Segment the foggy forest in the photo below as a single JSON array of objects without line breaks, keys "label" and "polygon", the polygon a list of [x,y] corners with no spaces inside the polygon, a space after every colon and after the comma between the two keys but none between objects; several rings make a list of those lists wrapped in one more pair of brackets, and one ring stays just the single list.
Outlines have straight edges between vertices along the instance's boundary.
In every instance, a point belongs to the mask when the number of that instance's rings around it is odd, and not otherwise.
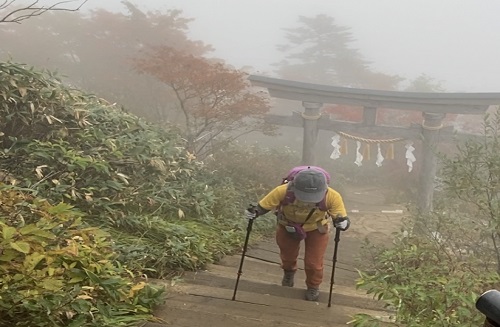
[{"label": "foggy forest", "polygon": [[[313,1],[307,10],[291,0],[288,13],[280,1],[251,10],[285,10],[265,38],[257,17],[242,18],[229,3],[215,0],[211,11],[203,1],[109,1],[101,6],[92,0],[46,1],[6,0],[0,6],[0,326],[277,326],[283,324],[294,326],[499,326],[500,220],[500,93],[488,74],[495,73],[495,62],[484,75],[484,90],[471,73],[470,92],[465,81],[443,79],[444,69],[421,71],[419,63],[403,72],[376,61],[376,53],[367,51],[366,26],[346,24],[354,20],[344,13],[361,8],[339,2]],[[328,192],[338,193],[346,213],[335,218],[317,204],[300,226],[304,227],[315,210],[323,211],[328,244],[322,257],[319,299],[305,303],[298,278],[308,280],[310,255],[298,250],[296,285],[277,284],[284,266],[282,250],[277,245],[283,201],[274,210],[257,211],[267,196],[286,182],[287,172],[299,166],[327,171]],[[263,59],[276,29],[282,37],[271,45],[274,55]],[[224,13],[233,11],[233,27],[224,25]],[[396,52],[405,47],[395,41],[383,51]],[[242,45],[254,42],[252,58]],[[341,232],[336,218],[350,222]],[[395,14],[406,5],[392,1]],[[471,58],[471,69],[482,60]],[[450,75],[457,73],[450,58]],[[487,11],[487,1],[476,8]],[[241,44],[232,41],[236,33]]]}]

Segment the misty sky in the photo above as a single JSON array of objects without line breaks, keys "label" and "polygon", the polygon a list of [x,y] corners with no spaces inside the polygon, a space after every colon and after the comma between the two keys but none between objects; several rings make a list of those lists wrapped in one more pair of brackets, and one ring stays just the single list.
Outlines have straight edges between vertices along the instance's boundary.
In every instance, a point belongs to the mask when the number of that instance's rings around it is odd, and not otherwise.
[{"label": "misty sky", "polygon": [[[338,25],[350,27],[353,36],[357,41],[353,44],[367,60],[372,62],[372,69],[388,74],[396,74],[408,79],[412,79],[423,73],[442,82],[445,89],[451,92],[500,92],[500,0],[492,0],[302,0],[129,0],[143,9],[154,10],[181,9],[186,17],[195,19],[190,25],[190,37],[212,45],[217,50],[212,54],[237,67],[250,66],[261,72],[271,72],[270,64],[280,61],[281,54],[276,49],[276,45],[285,43],[283,28],[292,28],[298,26],[297,17],[324,14],[334,17]],[[89,0],[86,7],[101,7],[119,10],[124,8],[120,0]]]}]

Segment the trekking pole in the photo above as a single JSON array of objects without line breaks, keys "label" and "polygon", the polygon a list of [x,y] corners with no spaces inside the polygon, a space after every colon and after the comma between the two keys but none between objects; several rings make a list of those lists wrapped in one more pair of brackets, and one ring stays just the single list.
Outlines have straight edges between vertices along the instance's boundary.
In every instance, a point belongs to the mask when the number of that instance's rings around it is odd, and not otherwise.
[{"label": "trekking pole", "polygon": [[483,293],[477,300],[475,305],[478,310],[486,316],[483,327],[500,327],[500,292],[497,290],[490,290]]},{"label": "trekking pole", "polygon": [[236,295],[238,286],[240,278],[242,274],[242,268],[248,245],[250,234],[252,230],[253,222],[254,219],[250,219],[248,220],[247,231],[246,236],[243,248],[243,250],[240,262],[239,268],[237,273],[237,277],[233,294],[232,299],[234,302]]},{"label": "trekking pole", "polygon": [[333,289],[334,279],[335,270],[337,259],[337,254],[338,246],[340,238],[340,234],[341,230],[338,228],[336,228],[335,236],[334,241],[335,241],[334,248],[333,261],[332,259],[333,264],[332,269],[330,284],[328,307],[331,307],[331,301]]}]

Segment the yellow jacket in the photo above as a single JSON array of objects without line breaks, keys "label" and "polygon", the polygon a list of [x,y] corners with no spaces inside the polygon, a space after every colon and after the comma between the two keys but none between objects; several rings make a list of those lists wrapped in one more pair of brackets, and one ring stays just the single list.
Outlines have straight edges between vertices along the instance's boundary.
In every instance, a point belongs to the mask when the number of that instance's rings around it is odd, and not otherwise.
[{"label": "yellow jacket", "polygon": [[[316,209],[311,216],[303,226],[303,227],[306,232],[314,230],[328,222],[328,215],[336,218],[338,214],[343,217],[347,216],[346,210],[342,198],[340,194],[332,188],[328,187],[325,200],[325,204],[328,209],[326,212]],[[282,211],[283,217],[277,220],[281,224],[286,225],[287,221],[303,224],[306,220],[312,208],[313,208],[317,205],[313,203],[305,203],[296,199],[293,203],[283,206]],[[283,184],[278,186],[268,193],[259,203],[262,208],[268,210],[278,210],[282,201],[284,200],[287,190],[288,184]]]}]

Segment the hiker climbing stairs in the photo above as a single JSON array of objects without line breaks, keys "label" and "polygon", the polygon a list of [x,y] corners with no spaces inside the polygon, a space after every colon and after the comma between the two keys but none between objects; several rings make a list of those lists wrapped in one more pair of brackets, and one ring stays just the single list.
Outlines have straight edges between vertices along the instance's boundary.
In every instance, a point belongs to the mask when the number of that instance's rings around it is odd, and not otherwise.
[{"label": "hiker climbing stairs", "polygon": [[318,302],[304,300],[305,286],[305,274],[303,270],[303,245],[299,259],[299,269],[295,275],[295,287],[281,287],[283,273],[279,265],[280,259],[277,245],[273,239],[264,240],[248,248],[234,301],[232,300],[242,253],[223,257],[218,263],[209,265],[206,270],[186,273],[179,284],[169,285],[166,303],[157,309],[155,315],[162,321],[145,323],[144,327],[179,327],[212,326],[216,327],[285,326],[293,327],[346,326],[355,314],[363,313],[388,319],[393,312],[385,308],[381,302],[375,300],[363,291],[355,289],[355,282],[358,277],[356,267],[360,267],[359,256],[364,233],[372,233],[379,238],[388,238],[391,231],[373,227],[381,223],[393,226],[392,221],[400,221],[401,215],[394,206],[388,208],[391,213],[374,212],[373,208],[366,207],[359,211],[370,212],[367,216],[362,213],[352,213],[353,226],[351,230],[341,234],[335,268],[335,277],[330,308],[328,302],[334,245],[334,229],[332,232],[329,246],[324,259],[324,275]]}]

